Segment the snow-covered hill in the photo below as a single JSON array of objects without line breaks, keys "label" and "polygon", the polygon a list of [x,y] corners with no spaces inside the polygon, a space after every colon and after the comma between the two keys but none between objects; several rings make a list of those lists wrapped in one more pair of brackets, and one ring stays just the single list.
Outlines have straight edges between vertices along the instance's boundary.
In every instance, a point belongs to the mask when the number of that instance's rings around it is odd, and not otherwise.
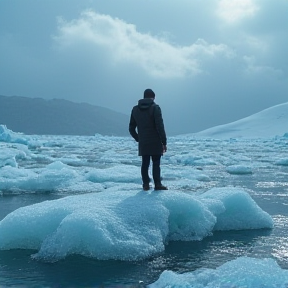
[{"label": "snow-covered hill", "polygon": [[269,137],[282,136],[286,133],[288,133],[288,102],[286,103],[280,104],[269,108],[245,118],[240,120],[223,125],[216,126],[202,131],[195,134],[197,137],[226,138],[264,138]]}]

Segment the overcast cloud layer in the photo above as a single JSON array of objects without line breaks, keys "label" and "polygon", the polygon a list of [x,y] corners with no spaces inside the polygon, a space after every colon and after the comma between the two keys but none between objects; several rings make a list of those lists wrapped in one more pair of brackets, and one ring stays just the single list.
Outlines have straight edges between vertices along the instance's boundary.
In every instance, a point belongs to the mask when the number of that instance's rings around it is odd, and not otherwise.
[{"label": "overcast cloud layer", "polygon": [[68,0],[0,0],[0,94],[7,96],[14,95],[31,97],[54,98],[62,98],[77,102],[85,102],[109,108],[129,115],[132,107],[141,98],[146,88],[152,88],[156,94],[156,102],[161,106],[167,131],[172,134],[194,132],[240,119],[268,107],[288,101],[288,59],[287,55],[288,39],[288,0],[214,0],[206,1],[188,0],[172,1],[156,0],[123,0],[119,1],[105,0]]}]

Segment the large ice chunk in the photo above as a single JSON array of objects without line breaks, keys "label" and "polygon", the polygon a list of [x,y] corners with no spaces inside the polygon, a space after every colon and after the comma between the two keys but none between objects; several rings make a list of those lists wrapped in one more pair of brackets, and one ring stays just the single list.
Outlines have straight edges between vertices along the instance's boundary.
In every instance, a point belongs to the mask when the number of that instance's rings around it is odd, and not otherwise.
[{"label": "large ice chunk", "polygon": [[[120,191],[115,188],[98,193],[71,196],[56,200],[44,202],[21,208],[6,216],[0,223],[0,249],[14,249],[18,248],[40,250],[34,256],[35,258],[50,261],[56,261],[72,254],[78,254],[99,259],[116,259],[129,260],[142,259],[164,250],[167,242],[173,240],[187,241],[200,240],[212,233],[214,229],[222,230],[226,229],[271,228],[273,224],[270,216],[259,208],[247,193],[231,189],[217,190],[213,189],[200,196],[193,195],[177,191],[148,192],[131,190],[127,191]],[[234,226],[230,218],[237,220]]]}]

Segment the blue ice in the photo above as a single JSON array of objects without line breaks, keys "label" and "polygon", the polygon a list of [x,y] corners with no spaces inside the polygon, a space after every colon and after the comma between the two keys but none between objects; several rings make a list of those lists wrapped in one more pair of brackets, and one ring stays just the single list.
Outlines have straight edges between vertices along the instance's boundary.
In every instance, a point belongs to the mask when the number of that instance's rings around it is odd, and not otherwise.
[{"label": "blue ice", "polygon": [[239,257],[222,265],[215,269],[208,269],[202,268],[195,271],[182,274],[178,274],[172,271],[167,270],[162,273],[157,281],[147,286],[150,288],[184,288],[182,287],[191,288],[246,288],[288,288],[288,271],[280,268],[275,260],[267,258],[265,259],[260,259],[245,257]]},{"label": "blue ice", "polygon": [[216,230],[230,230],[272,228],[273,224],[271,216],[262,210],[251,197],[248,193],[240,189],[230,188],[214,188],[198,196],[174,190],[158,192],[154,191],[149,193],[137,190],[120,191],[119,188],[111,188],[103,192],[71,196],[51,201],[47,201],[18,209],[7,215],[0,223],[0,249],[4,250],[13,249],[32,249],[37,250],[33,257],[40,260],[52,262],[60,260],[72,254],[78,254],[103,260],[108,259],[133,260],[143,259],[161,252],[165,249],[165,244],[172,240],[189,241],[199,241],[210,235]]}]

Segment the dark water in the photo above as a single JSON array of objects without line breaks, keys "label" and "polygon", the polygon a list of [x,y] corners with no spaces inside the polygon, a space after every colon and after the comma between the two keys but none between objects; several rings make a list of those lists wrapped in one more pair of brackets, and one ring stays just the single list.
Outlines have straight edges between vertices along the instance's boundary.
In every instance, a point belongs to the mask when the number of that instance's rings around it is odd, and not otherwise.
[{"label": "dark water", "polygon": [[[181,242],[170,242],[163,253],[142,261],[127,262],[123,261],[100,261],[79,256],[70,256],[64,260],[54,263],[45,263],[32,260],[31,256],[35,251],[23,250],[0,251],[0,287],[143,287],[157,280],[162,272],[166,269],[181,273],[191,271],[202,267],[209,268],[215,268],[231,260],[241,256],[247,256],[263,258],[274,258],[283,269],[288,269],[288,166],[275,166],[267,155],[272,152],[263,152],[264,147],[243,145],[243,151],[236,150],[235,154],[250,154],[251,158],[262,164],[249,175],[230,175],[223,170],[225,166],[213,165],[203,167],[203,171],[212,179],[200,188],[204,191],[212,187],[220,187],[227,186],[240,187],[246,190],[262,209],[270,214],[273,218],[275,227],[271,229],[217,232],[201,241]],[[25,194],[0,196],[0,220],[17,208],[46,200],[53,200],[64,196],[51,193],[43,194]],[[215,147],[211,147],[212,152],[216,154]],[[234,151],[230,149],[230,158]],[[205,149],[209,150],[206,143]]]}]

